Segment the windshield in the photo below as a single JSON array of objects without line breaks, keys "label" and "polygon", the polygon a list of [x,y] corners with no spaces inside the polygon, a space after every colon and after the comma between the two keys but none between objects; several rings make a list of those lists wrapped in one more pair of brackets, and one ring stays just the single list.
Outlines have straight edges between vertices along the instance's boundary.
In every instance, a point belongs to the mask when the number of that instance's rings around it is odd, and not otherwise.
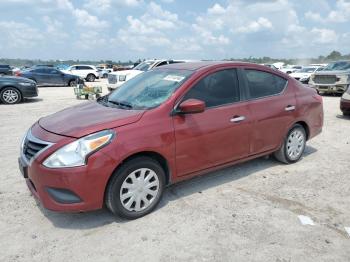
[{"label": "windshield", "polygon": [[143,71],[147,71],[151,68],[149,67],[154,63],[152,62],[143,62],[141,63],[132,69]]},{"label": "windshield", "polygon": [[108,103],[113,104],[126,109],[150,109],[158,106],[168,99],[174,92],[192,73],[192,71],[182,70],[152,70],[141,74],[131,79],[122,85],[108,96]]},{"label": "windshield", "polygon": [[324,71],[328,71],[345,70],[350,70],[350,62],[348,61],[340,61],[342,62],[338,62],[332,63],[328,65],[324,68]]},{"label": "windshield", "polygon": [[311,73],[315,71],[317,69],[313,67],[307,67],[303,68],[297,72],[307,73]]}]

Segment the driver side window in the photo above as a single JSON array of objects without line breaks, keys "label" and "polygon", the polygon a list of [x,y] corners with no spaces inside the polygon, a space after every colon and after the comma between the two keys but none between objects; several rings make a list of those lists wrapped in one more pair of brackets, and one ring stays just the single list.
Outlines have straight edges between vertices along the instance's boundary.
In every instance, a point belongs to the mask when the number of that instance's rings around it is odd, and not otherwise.
[{"label": "driver side window", "polygon": [[184,96],[183,101],[192,98],[201,100],[205,102],[207,108],[238,102],[240,99],[240,94],[237,76],[236,69],[228,69],[226,70],[222,70],[211,74],[207,76],[202,79],[191,88],[188,93]]}]

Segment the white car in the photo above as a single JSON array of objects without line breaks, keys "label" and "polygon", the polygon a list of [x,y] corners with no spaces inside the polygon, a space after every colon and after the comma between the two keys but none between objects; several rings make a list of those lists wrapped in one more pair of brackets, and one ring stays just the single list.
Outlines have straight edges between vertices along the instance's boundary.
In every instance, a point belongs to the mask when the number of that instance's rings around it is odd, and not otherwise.
[{"label": "white car", "polygon": [[108,84],[107,86],[109,91],[111,91],[117,88],[127,81],[140,74],[146,71],[153,69],[153,68],[169,64],[187,62],[184,60],[146,60],[135,67],[129,70],[125,70],[113,72],[109,74],[108,75]]},{"label": "white car", "polygon": [[303,67],[299,65],[288,65],[286,66],[279,69],[279,70],[284,73],[289,74],[290,74],[302,69]]},{"label": "white car", "polygon": [[290,74],[290,76],[301,82],[305,84],[308,84],[309,80],[311,75],[317,71],[319,71],[323,70],[324,67],[316,66],[309,66],[302,68],[302,69]]},{"label": "white car", "polygon": [[84,79],[89,82],[91,82],[95,81],[95,79],[99,78],[99,72],[97,68],[95,66],[91,65],[73,65],[68,68],[69,69],[64,70],[60,70],[63,72],[69,74],[76,75]]}]

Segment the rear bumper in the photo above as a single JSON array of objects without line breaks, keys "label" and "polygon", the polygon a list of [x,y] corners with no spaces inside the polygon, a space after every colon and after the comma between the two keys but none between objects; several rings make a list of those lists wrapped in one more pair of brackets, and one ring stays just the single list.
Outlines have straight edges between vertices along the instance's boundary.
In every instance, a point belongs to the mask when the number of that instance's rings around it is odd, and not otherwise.
[{"label": "rear bumper", "polygon": [[350,100],[344,99],[345,98],[341,98],[340,105],[340,110],[344,113],[350,114]]}]

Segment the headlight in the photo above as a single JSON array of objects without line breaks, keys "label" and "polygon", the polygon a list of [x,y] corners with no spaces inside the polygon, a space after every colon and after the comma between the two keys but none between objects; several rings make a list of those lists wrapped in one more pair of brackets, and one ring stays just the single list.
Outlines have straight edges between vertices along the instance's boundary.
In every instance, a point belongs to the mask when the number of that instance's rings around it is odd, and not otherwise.
[{"label": "headlight", "polygon": [[126,79],[126,75],[120,75],[119,77],[119,81],[125,81]]},{"label": "headlight", "polygon": [[43,165],[49,168],[56,168],[73,167],[82,166],[86,164],[88,156],[110,143],[115,136],[115,132],[111,130],[106,130],[104,131],[98,132],[84,137],[79,139],[64,146],[56,151],[46,159],[43,163]]},{"label": "headlight", "polygon": [[19,82],[20,85],[25,86],[31,86],[32,84],[33,83],[25,82]]}]

